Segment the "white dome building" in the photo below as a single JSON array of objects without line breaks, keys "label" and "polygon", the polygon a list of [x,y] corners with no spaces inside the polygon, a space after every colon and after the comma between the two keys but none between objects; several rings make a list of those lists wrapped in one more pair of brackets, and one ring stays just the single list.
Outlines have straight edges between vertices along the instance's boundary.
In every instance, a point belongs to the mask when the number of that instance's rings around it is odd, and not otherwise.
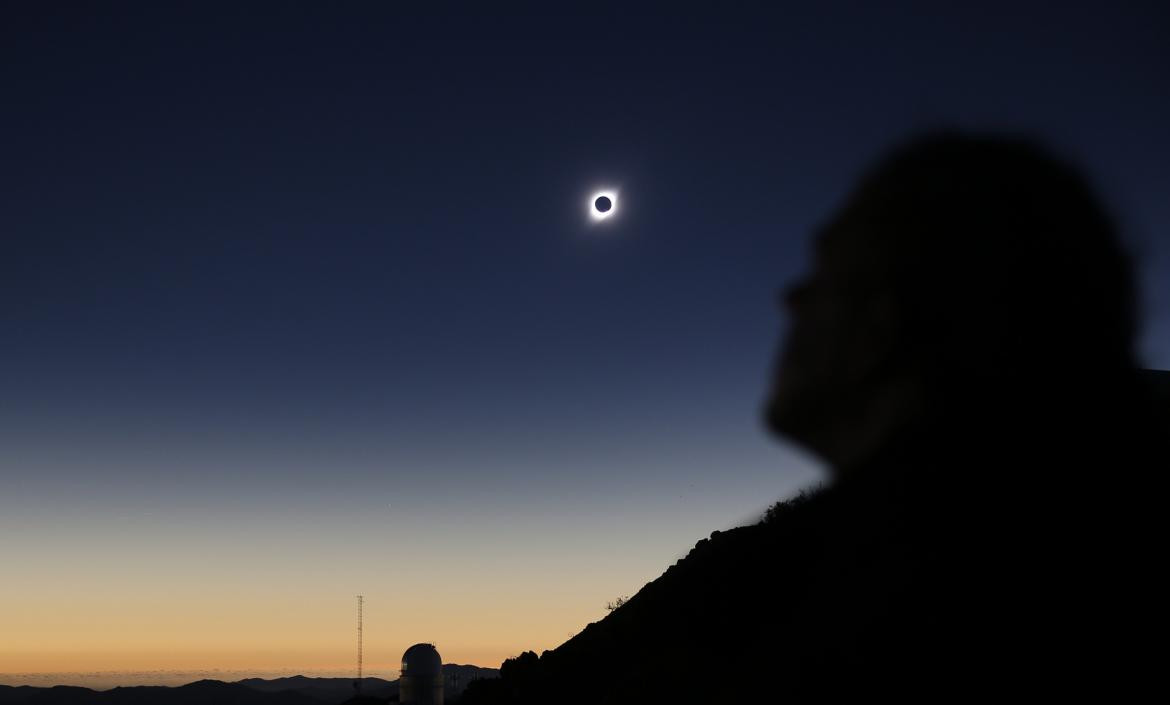
[{"label": "white dome building", "polygon": [[421,643],[412,646],[403,654],[399,682],[399,700],[402,705],[442,705],[444,701],[442,666],[441,657],[433,644]]}]

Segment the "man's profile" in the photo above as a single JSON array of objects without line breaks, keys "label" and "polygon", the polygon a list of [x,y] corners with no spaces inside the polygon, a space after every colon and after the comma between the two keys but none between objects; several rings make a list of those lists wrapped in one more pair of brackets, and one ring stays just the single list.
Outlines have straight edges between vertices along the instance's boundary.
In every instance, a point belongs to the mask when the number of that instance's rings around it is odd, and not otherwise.
[{"label": "man's profile", "polygon": [[1079,172],[1025,138],[946,133],[920,137],[896,149],[865,175],[843,208],[817,233],[812,271],[783,296],[791,321],[766,414],[770,428],[826,459],[835,478],[825,500],[836,507],[838,527],[828,530],[820,562],[839,580],[819,587],[822,603],[850,640],[834,643],[811,623],[805,636],[817,656],[798,678],[817,680],[866,673],[869,680],[904,692],[923,682],[992,690],[1010,680],[1044,690],[1078,663],[1101,673],[1114,657],[1123,607],[1117,603],[1139,586],[1131,553],[1144,539],[1141,527],[1129,526],[1116,501],[1135,509],[1133,492],[1163,455],[1157,444],[1161,432],[1136,362],[1137,300],[1132,265],[1104,208]]},{"label": "man's profile", "polygon": [[849,453],[866,454],[860,433],[889,436],[897,431],[869,427],[902,423],[910,417],[956,413],[978,403],[978,410],[1009,414],[1023,401],[1056,411],[1054,395],[1078,399],[1129,384],[1135,371],[1136,299],[1131,264],[1104,209],[1078,172],[1025,139],[939,134],[918,139],[894,151],[868,173],[847,202],[815,237],[815,257],[809,276],[787,291],[785,305],[792,320],[768,413],[772,428],[821,454],[838,470],[850,464]]}]

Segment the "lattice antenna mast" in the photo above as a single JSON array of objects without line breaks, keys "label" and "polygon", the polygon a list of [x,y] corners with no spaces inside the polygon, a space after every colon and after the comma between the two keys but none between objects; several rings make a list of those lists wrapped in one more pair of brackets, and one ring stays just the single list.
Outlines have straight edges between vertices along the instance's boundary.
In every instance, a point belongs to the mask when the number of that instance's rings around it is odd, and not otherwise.
[{"label": "lattice antenna mast", "polygon": [[355,683],[355,689],[359,692],[361,691],[363,674],[363,609],[364,597],[361,595],[357,595],[357,680]]}]

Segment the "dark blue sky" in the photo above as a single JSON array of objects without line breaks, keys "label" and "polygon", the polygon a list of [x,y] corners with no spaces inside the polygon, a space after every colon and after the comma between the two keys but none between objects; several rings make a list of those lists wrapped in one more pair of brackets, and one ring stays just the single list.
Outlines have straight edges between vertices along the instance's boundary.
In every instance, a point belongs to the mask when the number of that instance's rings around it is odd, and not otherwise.
[{"label": "dark blue sky", "polygon": [[[631,559],[586,601],[632,592],[706,531],[735,524],[814,476],[810,462],[766,439],[757,418],[771,356],[782,332],[775,291],[802,270],[809,231],[838,203],[864,164],[914,129],[943,126],[1021,130],[1041,137],[1090,171],[1142,256],[1148,326],[1142,347],[1151,366],[1170,368],[1170,41],[1170,13],[1164,3],[876,3],[589,4],[409,3],[28,3],[7,3],[0,18],[0,479],[0,514],[27,537],[62,534],[52,550],[69,551],[68,527],[43,532],[44,511],[92,523],[153,507],[152,516],[280,517],[315,507],[344,541],[346,516],[367,516],[406,497],[413,508],[394,531],[419,534],[437,516],[489,547],[507,543],[520,556],[564,549],[516,540],[513,528],[532,537],[571,524],[585,557],[620,534]],[[621,212],[602,229],[587,222],[582,203],[599,187],[619,187]],[[196,540],[193,520],[150,529],[175,540]]]}]

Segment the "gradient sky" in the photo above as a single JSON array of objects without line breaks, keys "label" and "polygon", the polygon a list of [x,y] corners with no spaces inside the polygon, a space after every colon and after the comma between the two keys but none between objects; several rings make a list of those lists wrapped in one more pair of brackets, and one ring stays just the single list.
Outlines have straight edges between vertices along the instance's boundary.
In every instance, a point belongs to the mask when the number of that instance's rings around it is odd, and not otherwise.
[{"label": "gradient sky", "polygon": [[[434,641],[447,661],[494,666],[524,649],[550,649],[604,614],[606,601],[635,592],[712,530],[737,526],[819,476],[816,463],[765,435],[757,416],[781,325],[776,290],[803,269],[807,238],[870,159],[912,130],[943,125],[1033,132],[1090,170],[1141,257],[1148,325],[1142,345],[1148,365],[1170,369],[1170,82],[1170,13],[1164,3],[971,3],[810,3],[620,5],[543,3],[522,9],[497,3],[26,3],[6,3],[0,22],[0,682],[74,682],[165,682],[210,669],[242,674],[346,674],[354,662],[354,594],[366,595],[366,673],[395,678],[400,653],[413,642]],[[620,213],[599,228],[584,217],[585,198],[600,187],[620,188]]]}]

